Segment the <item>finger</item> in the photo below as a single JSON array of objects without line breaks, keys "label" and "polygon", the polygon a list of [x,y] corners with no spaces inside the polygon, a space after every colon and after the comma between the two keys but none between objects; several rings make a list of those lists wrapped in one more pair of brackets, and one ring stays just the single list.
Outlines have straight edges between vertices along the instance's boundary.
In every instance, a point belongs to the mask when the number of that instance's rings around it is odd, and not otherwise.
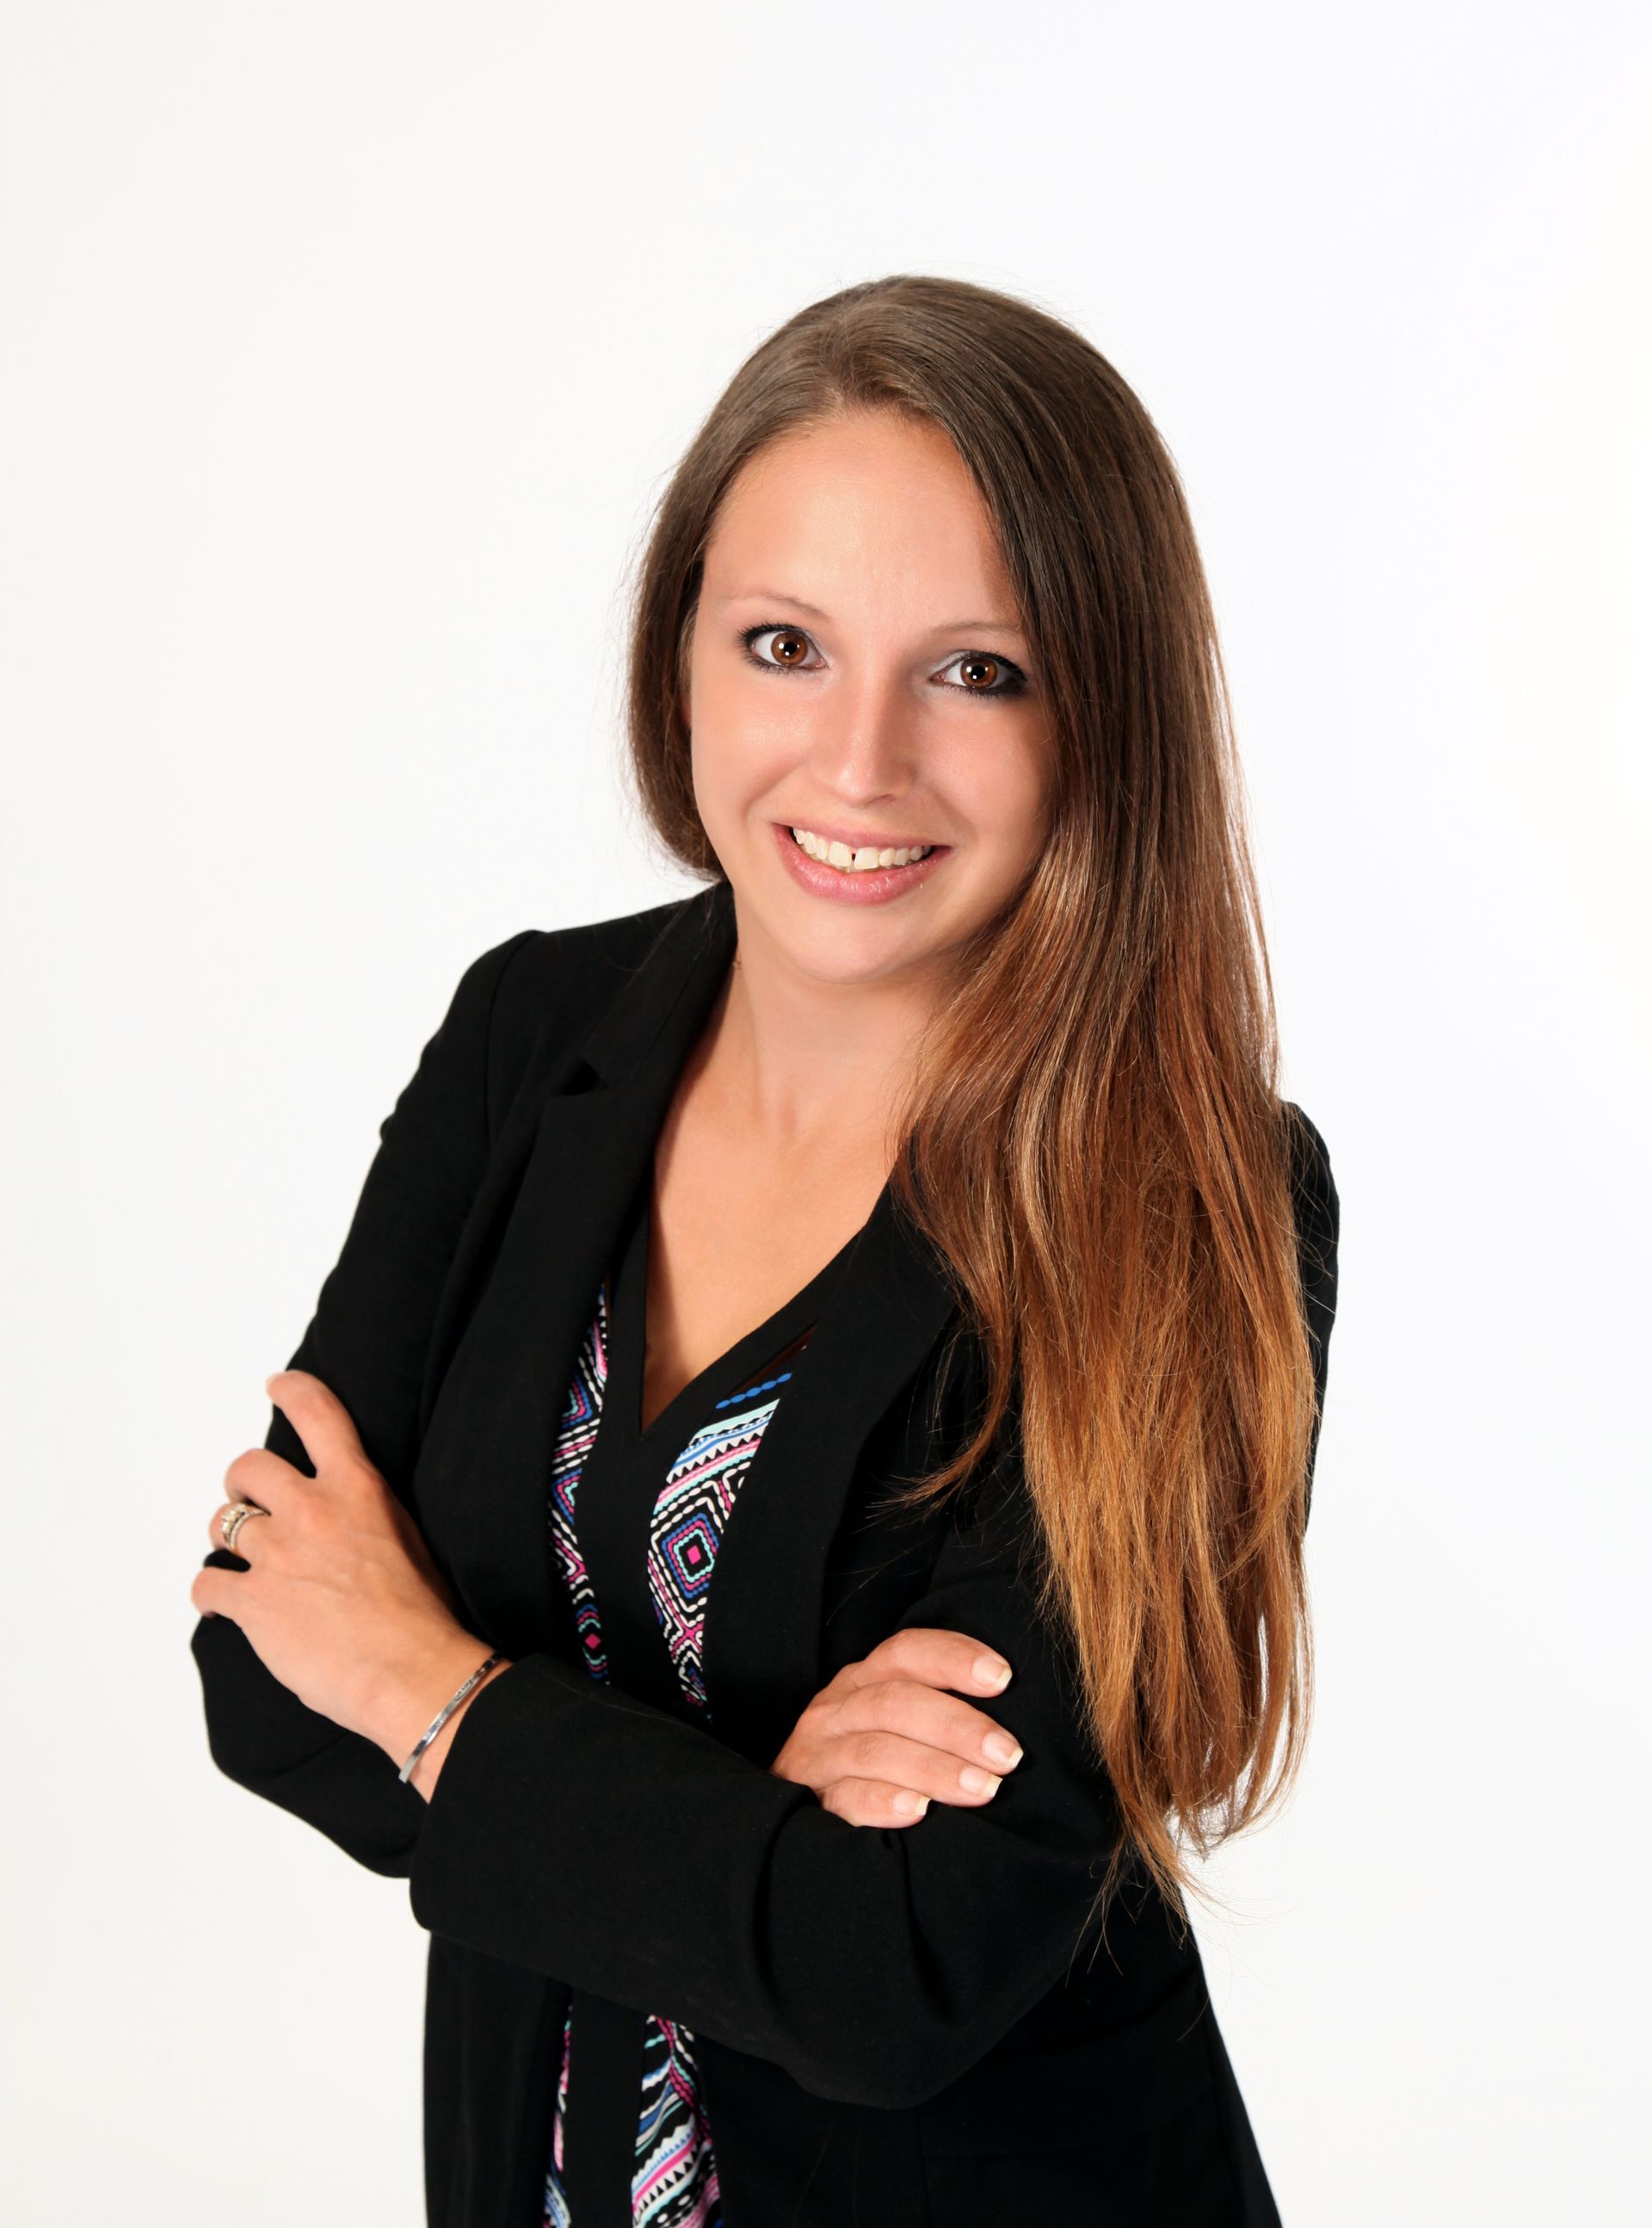
[{"label": "finger", "polygon": [[297,1433],[317,1475],[325,1464],[368,1460],[351,1417],[341,1400],[322,1380],[307,1371],[287,1369],[272,1373],[266,1381],[266,1390]]},{"label": "finger", "polygon": [[823,1806],[854,1826],[903,1827],[916,1823],[928,1806],[928,1797],[890,1783],[848,1777],[834,1783],[820,1799]]},{"label": "finger", "polygon": [[912,1679],[936,1687],[984,1694],[1002,1693],[1011,1675],[1010,1667],[997,1652],[966,1635],[945,1629],[910,1627],[890,1635],[857,1662],[838,1675],[849,1687],[895,1676]]},{"label": "finger", "polygon": [[266,1448],[256,1447],[243,1450],[227,1467],[221,1481],[227,1499],[253,1501],[273,1514],[288,1501],[296,1485],[311,1482],[291,1463]]},{"label": "finger", "polygon": [[223,1502],[214,1513],[209,1521],[208,1533],[214,1546],[239,1555],[250,1563],[255,1559],[248,1553],[247,1543],[250,1531],[257,1523],[268,1521],[268,1512],[247,1515],[237,1528],[233,1547],[225,1536],[225,1521],[234,1502]]},{"label": "finger", "polygon": [[190,1588],[190,1601],[202,1616],[222,1616],[239,1623],[235,1611],[237,1607],[246,1610],[246,1597],[237,1595],[236,1589],[244,1583],[242,1575],[208,1565],[196,1573]]},{"label": "finger", "polygon": [[811,1783],[834,1783],[841,1777],[880,1780],[953,1804],[970,1806],[989,1802],[997,1792],[1002,1775],[901,1735],[878,1732],[849,1732],[823,1743],[809,1770]]},{"label": "finger", "polygon": [[910,1680],[892,1680],[861,1685],[846,1693],[836,1703],[829,1720],[830,1731],[881,1731],[899,1733],[969,1763],[978,1763],[1000,1774],[1014,1770],[1022,1756],[1021,1745],[989,1714],[953,1694]]}]

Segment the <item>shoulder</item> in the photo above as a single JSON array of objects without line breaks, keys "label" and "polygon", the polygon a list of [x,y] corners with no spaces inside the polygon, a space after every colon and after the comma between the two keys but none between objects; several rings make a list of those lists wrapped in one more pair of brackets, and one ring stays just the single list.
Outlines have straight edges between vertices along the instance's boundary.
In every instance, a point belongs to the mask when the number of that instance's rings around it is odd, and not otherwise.
[{"label": "shoulder", "polygon": [[481,953],[465,968],[454,996],[454,1007],[485,1047],[488,1101],[496,1114],[514,1098],[525,1080],[581,1037],[641,965],[661,937],[697,893],[637,912],[554,929],[524,927]]},{"label": "shoulder", "polygon": [[495,960],[497,976],[492,1003],[491,1035],[496,1047],[527,1046],[549,1033],[560,1034],[595,1018],[639,966],[667,926],[695,900],[692,895],[635,912],[552,930],[525,928],[483,958]]}]

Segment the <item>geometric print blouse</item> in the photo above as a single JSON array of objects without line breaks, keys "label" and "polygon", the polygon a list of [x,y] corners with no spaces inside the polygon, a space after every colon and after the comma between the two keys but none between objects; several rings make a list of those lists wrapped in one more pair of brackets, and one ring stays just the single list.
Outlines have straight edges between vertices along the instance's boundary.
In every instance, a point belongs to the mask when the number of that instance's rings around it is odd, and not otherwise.
[{"label": "geometric print blouse", "polygon": [[[717,1551],[736,1495],[792,1372],[776,1362],[772,1373],[711,1404],[710,1414],[667,1470],[652,1508],[647,1553],[647,1589],[683,1694],[708,1724],[711,1714],[701,1670],[708,1599]],[[643,2073],[631,2181],[633,2228],[721,2228],[722,2212],[717,2167],[697,2078],[695,2036],[679,2022],[650,2015],[644,2020]],[[579,1543],[577,1509],[579,1480],[599,1427],[609,1375],[611,1291],[605,1276],[567,1393],[552,1463],[548,1521],[555,1560],[573,1607],[581,1659],[592,1679],[608,1680],[599,1611]],[[562,2183],[569,2067],[576,2043],[571,2007],[563,2031],[551,2154],[546,2171],[543,2228],[575,2228]],[[795,1337],[778,1359],[794,1355],[804,1341]]]}]

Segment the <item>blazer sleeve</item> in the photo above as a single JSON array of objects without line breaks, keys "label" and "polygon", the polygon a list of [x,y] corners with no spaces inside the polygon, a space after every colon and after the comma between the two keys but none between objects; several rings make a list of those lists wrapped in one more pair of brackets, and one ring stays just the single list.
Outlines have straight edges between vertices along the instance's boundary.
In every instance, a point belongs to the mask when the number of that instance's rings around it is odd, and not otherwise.
[{"label": "blazer sleeve", "polygon": [[[925,2102],[978,2060],[1059,1979],[1081,1942],[1119,1826],[1111,1785],[1079,1720],[1078,1680],[1034,1598],[1038,1553],[1020,1461],[1002,1460],[946,1538],[925,1591],[900,1623],[961,1629],[996,1648],[1013,1666],[1010,1686],[984,1708],[1021,1741],[1024,1756],[984,1807],[934,1804],[912,1828],[861,1829],[718,1740],[709,1728],[661,1711],[543,1653],[522,1656],[482,1689],[460,1720],[413,1855],[409,1901],[418,1924],[490,1956],[548,1975],[782,2065],[806,2090],[828,2098],[891,2108]],[[1308,1298],[1320,1386],[1335,1296],[1335,1196],[1321,1141],[1303,1160],[1303,1252],[1314,1255]]]},{"label": "blazer sleeve", "polygon": [[[465,970],[440,1025],[424,1047],[415,1072],[380,1126],[380,1140],[337,1262],[322,1285],[314,1315],[286,1366],[314,1373],[336,1393],[352,1417],[369,1457],[395,1491],[405,1495],[418,1449],[419,1398],[428,1339],[449,1268],[489,1158],[488,1041],[493,1003],[506,965],[531,928],[485,951]],[[189,1641],[201,1680],[210,1756],[227,1777],[314,1826],[371,1871],[406,1878],[427,1806],[376,1745],[309,1708],[269,1672],[231,1617],[201,1616]],[[274,1409],[263,1444],[310,1476],[315,1473],[297,1433],[281,1412]],[[205,1556],[205,1565],[244,1572],[247,1560],[221,1546]]]},{"label": "blazer sleeve", "polygon": [[985,1707],[1021,1742],[1025,1755],[987,1806],[968,1809],[936,1803],[908,1829],[857,1828],[718,1739],[709,1728],[661,1711],[546,1654],[524,1655],[483,1687],[459,1721],[413,1858],[409,1903],[419,1924],[480,1952],[659,2016],[781,2066],[814,2095],[888,2107],[922,2102],[972,2064],[1056,1981],[1074,1950],[1116,1836],[1116,1812],[1105,1774],[1086,1757],[1050,1635],[1034,1611],[1023,1497],[1008,1482],[981,1490],[969,1522],[951,1527],[926,1589],[900,1623],[959,1629],[997,1649],[1013,1666],[1010,1686]]}]

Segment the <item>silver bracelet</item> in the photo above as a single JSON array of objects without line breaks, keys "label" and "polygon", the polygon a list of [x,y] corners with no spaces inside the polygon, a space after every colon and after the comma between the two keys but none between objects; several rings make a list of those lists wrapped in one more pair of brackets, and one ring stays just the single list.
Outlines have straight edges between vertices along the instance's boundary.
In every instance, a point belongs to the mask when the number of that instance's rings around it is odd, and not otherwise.
[{"label": "silver bracelet", "polygon": [[407,1783],[417,1762],[455,1710],[486,1674],[503,1660],[502,1654],[496,1652],[489,1656],[455,1693],[426,1731],[400,1768],[398,1780]]}]

